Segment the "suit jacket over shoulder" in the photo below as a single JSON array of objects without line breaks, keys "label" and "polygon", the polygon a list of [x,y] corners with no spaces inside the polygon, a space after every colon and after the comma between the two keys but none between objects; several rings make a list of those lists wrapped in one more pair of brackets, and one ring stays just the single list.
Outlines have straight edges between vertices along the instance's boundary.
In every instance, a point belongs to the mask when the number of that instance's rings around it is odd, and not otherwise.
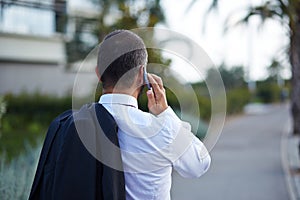
[{"label": "suit jacket over shoulder", "polygon": [[[74,112],[70,110],[63,113],[53,120],[48,130],[41,153],[36,173],[30,195],[29,200],[36,200],[40,199],[47,200],[83,199],[94,200],[120,200],[125,199],[125,190],[124,173],[114,169],[98,161],[87,149],[82,142],[76,128],[75,123],[79,123],[90,127],[87,134],[97,134],[96,123],[99,123],[106,137],[117,146],[119,146],[117,134],[117,126],[113,118],[101,104],[96,103],[89,105],[85,105],[78,111]],[[103,154],[108,154],[111,152],[107,152],[96,143],[96,148]],[[112,155],[111,159],[121,160],[120,154]]]}]

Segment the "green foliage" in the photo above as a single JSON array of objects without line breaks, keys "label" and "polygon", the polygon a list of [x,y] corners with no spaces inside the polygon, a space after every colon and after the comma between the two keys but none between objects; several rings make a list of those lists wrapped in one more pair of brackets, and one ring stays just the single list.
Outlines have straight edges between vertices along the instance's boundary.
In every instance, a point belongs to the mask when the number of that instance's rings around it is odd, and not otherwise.
[{"label": "green foliage", "polygon": [[[222,64],[218,69],[219,72],[223,81],[224,85],[226,89],[239,88],[245,86],[244,75],[244,69],[242,66],[238,66],[232,67],[228,69],[225,65],[226,64]],[[213,73],[216,73],[216,69],[210,68],[207,72],[206,80],[210,80],[214,79],[216,75]]]},{"label": "green foliage", "polygon": [[[0,156],[0,194],[1,200],[10,200],[14,199],[23,200],[28,199],[36,168],[41,148],[41,146],[33,147],[27,143],[26,143],[24,152],[9,162],[8,163],[4,155]],[[41,144],[41,142],[38,143]]]},{"label": "green foliage", "polygon": [[256,96],[258,99],[259,100],[264,103],[279,102],[280,98],[280,90],[281,90],[279,86],[275,83],[264,81],[262,81],[257,83]]},{"label": "green foliage", "polygon": [[197,96],[198,102],[199,103],[200,117],[205,120],[209,120],[211,116],[211,102],[209,98],[204,96]]},{"label": "green foliage", "polygon": [[141,92],[139,97],[138,102],[139,109],[144,110],[142,111],[148,112],[147,101],[147,97],[146,93],[147,89],[148,88],[144,87],[142,92]]},{"label": "green foliage", "polygon": [[168,88],[166,88],[166,94],[168,102],[169,105],[175,110],[180,110],[180,105],[178,99],[174,93]]},{"label": "green foliage", "polygon": [[227,97],[227,114],[234,114],[242,112],[245,105],[251,101],[251,94],[247,88],[238,88],[236,89],[228,90],[226,95]]},{"label": "green foliage", "polygon": [[[226,90],[227,104],[227,114],[234,114],[242,112],[245,105],[251,101],[251,94],[248,90],[245,83],[244,78],[244,72],[243,67],[233,67],[228,69],[223,63],[218,69],[224,84]],[[209,93],[205,81],[200,83],[196,83],[192,85],[195,91],[199,91],[198,98],[199,105],[201,117],[206,120],[210,120],[211,114],[211,102]],[[209,80],[213,80],[216,76],[216,69],[208,69],[206,79]]]},{"label": "green foliage", "polygon": [[[87,27],[95,26],[96,21],[95,20],[80,18],[76,18],[75,30],[74,34],[72,38],[66,42],[66,46],[67,58],[68,62],[74,62],[85,58],[92,49],[94,49],[98,42],[98,37],[94,35],[87,30],[88,29]],[[86,38],[84,38],[88,36],[89,37],[91,41],[87,42]]]},{"label": "green foliage", "polygon": [[[247,88],[245,87],[239,87],[241,88],[228,89],[226,92],[227,102],[227,106],[226,111],[227,109],[227,114],[234,114],[242,112],[245,105],[251,101],[251,94]],[[211,114],[211,102],[210,97],[208,91],[205,92],[205,84],[203,83],[194,84],[194,91],[196,87],[197,89],[202,91],[202,96],[201,94],[197,94],[198,101],[199,105],[200,113],[201,118],[207,121],[210,120]],[[203,87],[200,90],[199,87]]]},{"label": "green foliage", "polygon": [[[101,0],[92,0],[95,4],[102,8],[101,12],[98,19],[98,27],[96,28],[94,33],[98,36],[101,41],[105,35],[115,29],[131,29],[141,27],[154,27],[157,23],[165,21],[164,13],[160,5],[160,0],[147,1],[147,0],[138,1],[126,0],[111,1]],[[112,17],[112,19],[108,24],[106,18]],[[119,15],[116,18],[116,13]]]},{"label": "green foliage", "polygon": [[28,94],[24,93],[17,96],[16,96],[9,94],[4,97],[4,98],[8,105],[7,106],[7,114],[11,114],[26,115],[32,119],[49,119],[58,114],[63,110],[67,109],[71,109],[71,105],[72,101],[70,96],[58,98],[52,96],[42,95],[38,93],[34,94]]},{"label": "green foliage", "polygon": [[211,102],[209,92],[208,90],[205,82],[200,82],[192,84],[192,87],[196,95],[200,112],[200,118],[206,121],[209,121],[211,116]]},{"label": "green foliage", "polygon": [[[147,48],[148,58],[148,63],[153,63],[158,64],[164,66],[169,66],[171,64],[171,60],[169,59],[167,59],[161,56],[162,52],[162,50],[161,49],[157,49]],[[149,68],[146,70],[151,71],[151,69]]]},{"label": "green foliage", "polygon": [[[160,5],[160,0],[147,1],[147,0],[138,1],[126,0],[114,0],[110,1],[104,0],[90,0],[95,6],[99,8],[99,14],[91,18],[87,17],[78,17],[74,18],[75,26],[75,32],[74,32],[71,40],[67,44],[68,61],[71,62],[77,61],[84,58],[90,51],[93,47],[97,45],[100,40],[101,42],[105,35],[114,30],[119,29],[132,29],[140,27],[154,27],[157,23],[165,21],[164,13]],[[86,38],[90,39],[88,43]],[[71,19],[71,16],[68,17]]]},{"label": "green foliage", "polygon": [[5,102],[3,97],[1,95],[0,97],[0,135],[1,137],[1,132],[2,122],[2,118],[3,116],[6,112],[6,102]]},{"label": "green foliage", "polygon": [[71,97],[58,98],[37,94],[32,95],[24,94],[18,95],[20,96],[6,95],[4,98],[7,103],[7,111],[2,120],[2,134],[0,138],[0,152],[6,152],[8,161],[10,160],[24,151],[24,141],[28,141],[32,145],[36,145],[37,138],[43,138],[45,134],[50,123],[57,115],[66,110],[71,109]]},{"label": "green foliage", "polygon": [[283,69],[283,66],[277,59],[273,58],[270,65],[269,65],[267,69],[269,73],[269,77],[268,79],[273,81],[277,81],[279,77],[280,78],[281,77],[281,73]]}]

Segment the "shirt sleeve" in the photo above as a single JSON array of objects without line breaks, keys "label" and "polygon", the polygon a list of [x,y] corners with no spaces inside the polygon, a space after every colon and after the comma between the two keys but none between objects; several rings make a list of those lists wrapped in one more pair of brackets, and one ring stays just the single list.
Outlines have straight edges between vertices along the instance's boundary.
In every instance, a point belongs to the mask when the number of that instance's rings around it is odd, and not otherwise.
[{"label": "shirt sleeve", "polygon": [[165,127],[169,127],[168,130],[169,134],[174,135],[174,140],[171,148],[168,154],[174,169],[183,177],[192,178],[200,177],[203,174],[209,169],[211,162],[211,158],[206,148],[202,142],[191,132],[191,127],[189,123],[181,121],[170,107],[167,109],[157,117],[166,119],[167,123]]},{"label": "shirt sleeve", "polygon": [[211,158],[206,148],[203,144],[199,139],[195,137],[192,142],[192,143],[183,154],[180,158],[173,162],[173,168],[182,176],[188,178],[196,178],[201,176],[202,175],[209,169],[211,161]]}]

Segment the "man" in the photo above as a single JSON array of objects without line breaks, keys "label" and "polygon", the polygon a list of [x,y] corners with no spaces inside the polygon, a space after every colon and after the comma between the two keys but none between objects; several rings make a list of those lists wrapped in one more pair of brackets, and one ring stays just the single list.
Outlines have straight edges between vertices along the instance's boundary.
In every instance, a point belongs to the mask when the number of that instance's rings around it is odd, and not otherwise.
[{"label": "man", "polygon": [[[103,94],[100,98],[99,102],[90,106],[85,106],[77,112],[72,114],[68,112],[63,114],[54,121],[60,121],[50,126],[41,155],[30,197],[32,199],[135,199],[149,199],[166,200],[170,199],[171,173],[173,169],[185,177],[199,177],[209,169],[211,159],[203,143],[191,133],[190,125],[180,120],[168,105],[162,79],[154,74],[144,74],[148,56],[145,45],[141,38],[128,30],[117,30],[107,35],[99,46],[98,61],[96,71],[98,77],[103,86]],[[139,110],[137,100],[148,78],[151,86],[147,92],[149,113]]]}]

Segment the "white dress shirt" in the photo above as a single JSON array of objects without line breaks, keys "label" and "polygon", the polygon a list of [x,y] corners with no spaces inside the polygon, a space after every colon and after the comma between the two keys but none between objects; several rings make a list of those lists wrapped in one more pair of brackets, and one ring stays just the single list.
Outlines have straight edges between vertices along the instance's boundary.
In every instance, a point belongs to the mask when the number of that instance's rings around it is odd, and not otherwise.
[{"label": "white dress shirt", "polygon": [[137,101],[133,96],[122,94],[105,94],[100,97],[99,103],[103,105],[114,118],[118,126],[118,136],[123,164],[125,180],[126,200],[170,200],[171,178],[171,173],[174,168],[182,177],[199,177],[207,171],[210,165],[211,159],[203,143],[191,132],[191,128],[189,124],[180,120],[170,107],[157,116],[142,111],[138,109]]}]

